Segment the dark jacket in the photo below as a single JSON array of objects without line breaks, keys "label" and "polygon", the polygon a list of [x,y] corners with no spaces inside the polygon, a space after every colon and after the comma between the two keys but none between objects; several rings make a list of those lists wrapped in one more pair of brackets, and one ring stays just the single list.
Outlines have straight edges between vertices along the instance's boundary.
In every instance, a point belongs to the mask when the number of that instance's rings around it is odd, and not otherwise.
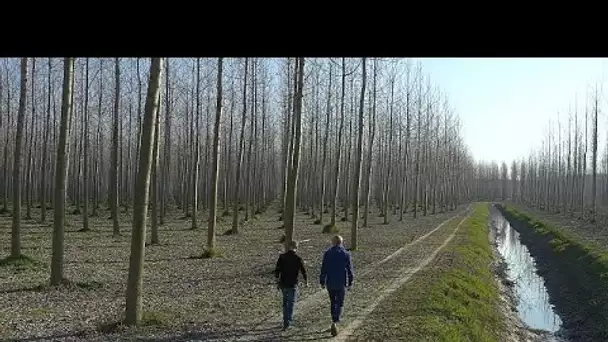
[{"label": "dark jacket", "polygon": [[325,251],[322,264],[320,278],[320,284],[327,287],[328,289],[337,290],[345,288],[347,285],[351,286],[354,280],[351,256],[349,252],[341,245],[333,246]]},{"label": "dark jacket", "polygon": [[275,277],[279,280],[279,285],[283,288],[292,288],[296,286],[298,282],[298,276],[300,271],[305,281],[307,281],[307,275],[303,260],[292,249],[280,255],[277,262],[275,270]]}]

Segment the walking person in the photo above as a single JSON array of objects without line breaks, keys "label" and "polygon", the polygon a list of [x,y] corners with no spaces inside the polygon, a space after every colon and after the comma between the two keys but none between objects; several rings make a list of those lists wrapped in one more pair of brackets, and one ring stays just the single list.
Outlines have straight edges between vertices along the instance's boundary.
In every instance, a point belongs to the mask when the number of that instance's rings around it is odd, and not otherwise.
[{"label": "walking person", "polygon": [[306,286],[308,286],[307,274],[302,258],[298,255],[296,253],[298,246],[297,241],[290,241],[288,244],[288,251],[280,255],[277,262],[275,270],[275,276],[277,284],[277,288],[282,291],[283,301],[283,332],[290,326],[293,321],[293,315],[295,303],[298,295],[298,276],[301,271]]},{"label": "walking person", "polygon": [[332,323],[330,328],[332,336],[336,336],[338,333],[337,325],[340,321],[340,317],[342,313],[346,291],[353,285],[354,278],[351,255],[343,246],[343,238],[337,235],[332,238],[332,246],[325,251],[322,263],[320,278],[320,284],[322,288],[327,288],[330,299]]}]

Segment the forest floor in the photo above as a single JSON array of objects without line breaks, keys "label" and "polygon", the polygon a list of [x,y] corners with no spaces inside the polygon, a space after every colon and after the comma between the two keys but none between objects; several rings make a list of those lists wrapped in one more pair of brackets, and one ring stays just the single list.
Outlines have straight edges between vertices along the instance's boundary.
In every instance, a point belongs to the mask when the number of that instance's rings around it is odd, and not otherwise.
[{"label": "forest floor", "polygon": [[[195,231],[189,229],[190,221],[182,218],[183,214],[175,212],[159,230],[160,244],[147,247],[144,280],[144,326],[136,328],[116,326],[123,316],[130,243],[130,215],[121,216],[121,236],[113,239],[111,222],[105,210],[102,217],[91,219],[92,232],[77,232],[81,227],[80,216],[69,215],[65,238],[65,275],[74,285],[57,288],[47,288],[50,270],[52,226],[24,219],[22,234],[24,254],[37,262],[0,268],[0,337],[11,340],[32,341],[82,340],[97,341],[135,339],[149,341],[203,340],[216,341],[322,340],[330,337],[328,330],[330,319],[327,295],[317,286],[322,251],[329,246],[331,235],[322,233],[322,226],[313,224],[313,219],[303,213],[296,214],[296,237],[300,242],[299,253],[307,263],[310,287],[302,289],[297,305],[294,327],[283,334],[280,330],[281,298],[274,284],[272,273],[276,259],[282,250],[279,215],[273,209],[244,224],[240,236],[221,235],[230,228],[231,217],[219,219],[217,245],[222,256],[210,259],[199,259],[206,241],[206,220],[200,219],[201,228]],[[465,218],[465,206],[456,211],[412,218],[410,213],[400,222],[393,216],[389,225],[384,225],[377,213],[370,215],[370,228],[360,228],[360,249],[353,253],[356,279],[354,288],[347,294],[344,319],[338,340],[355,339],[366,335],[378,306],[390,300],[389,296],[413,276],[449,257],[440,252],[449,244],[459,240],[458,224]],[[8,256],[10,244],[10,216],[0,217],[0,255]],[[339,222],[338,226],[348,248],[350,236],[350,222]]]}]

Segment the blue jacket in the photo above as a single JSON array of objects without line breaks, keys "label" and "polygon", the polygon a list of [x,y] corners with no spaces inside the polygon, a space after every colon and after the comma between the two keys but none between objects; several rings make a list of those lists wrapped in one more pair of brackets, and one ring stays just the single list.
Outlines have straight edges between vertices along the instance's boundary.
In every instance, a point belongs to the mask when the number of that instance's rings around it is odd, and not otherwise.
[{"label": "blue jacket", "polygon": [[342,245],[337,246],[333,246],[325,251],[321,268],[320,281],[321,286],[325,286],[329,289],[338,290],[352,285],[354,278],[351,255]]}]

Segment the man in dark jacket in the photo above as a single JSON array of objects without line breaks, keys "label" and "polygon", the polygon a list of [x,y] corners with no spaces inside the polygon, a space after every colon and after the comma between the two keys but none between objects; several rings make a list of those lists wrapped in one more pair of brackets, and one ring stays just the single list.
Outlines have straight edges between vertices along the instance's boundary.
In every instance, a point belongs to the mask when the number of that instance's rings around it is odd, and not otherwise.
[{"label": "man in dark jacket", "polygon": [[343,238],[337,234],[332,240],[332,246],[325,251],[322,264],[320,278],[320,283],[322,288],[327,288],[330,298],[332,322],[331,327],[331,333],[334,337],[338,334],[336,324],[340,322],[340,317],[342,312],[346,290],[352,286],[354,278],[351,256],[349,252],[343,247]]},{"label": "man in dark jacket", "polygon": [[275,275],[277,283],[277,287],[282,291],[283,297],[283,330],[285,330],[291,325],[293,318],[294,305],[297,298],[298,292],[297,286],[299,273],[301,272],[307,287],[308,285],[307,275],[303,260],[296,253],[298,245],[296,241],[290,241],[288,244],[288,251],[280,255],[277,262],[275,270]]}]

